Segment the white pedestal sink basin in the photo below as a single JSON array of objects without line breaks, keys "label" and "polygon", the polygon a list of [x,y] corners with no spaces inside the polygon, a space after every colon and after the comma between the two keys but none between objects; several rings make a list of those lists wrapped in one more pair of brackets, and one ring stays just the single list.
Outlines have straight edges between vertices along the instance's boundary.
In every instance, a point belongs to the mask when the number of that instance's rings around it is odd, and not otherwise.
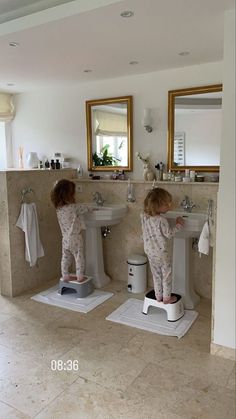
[{"label": "white pedestal sink basin", "polygon": [[84,220],[86,225],[86,275],[93,277],[94,286],[97,288],[101,288],[106,285],[110,282],[109,276],[105,274],[104,268],[103,251],[102,242],[101,227],[106,226],[110,226],[118,224],[124,218],[126,213],[128,209],[126,205],[120,204],[113,204],[105,206],[95,206],[91,205],[95,210],[95,211],[88,213],[84,216]]},{"label": "white pedestal sink basin", "polygon": [[172,271],[173,277],[173,287],[172,292],[182,295],[185,308],[188,309],[193,309],[201,298],[196,294],[191,277],[190,255],[192,243],[192,238],[198,238],[202,230],[204,224],[207,218],[206,214],[193,212],[189,213],[181,211],[168,211],[165,215],[168,220],[171,227],[175,226],[175,221],[177,217],[183,217],[185,221],[183,229],[175,235],[173,242],[173,267]]}]

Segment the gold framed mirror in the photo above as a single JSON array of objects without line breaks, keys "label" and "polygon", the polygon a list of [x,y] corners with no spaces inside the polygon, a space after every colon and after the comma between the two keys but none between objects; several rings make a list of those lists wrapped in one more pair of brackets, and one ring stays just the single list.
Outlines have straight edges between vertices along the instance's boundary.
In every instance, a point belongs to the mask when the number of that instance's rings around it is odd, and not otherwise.
[{"label": "gold framed mirror", "polygon": [[222,133],[222,84],[212,85],[174,90],[168,91],[168,170],[175,171],[182,171],[187,169],[205,172],[218,172],[220,167],[220,141]]},{"label": "gold framed mirror", "polygon": [[86,101],[87,146],[88,171],[112,171],[117,170],[132,171],[133,161],[132,149],[133,141],[133,117],[132,96],[125,96],[121,97],[90,100]]}]

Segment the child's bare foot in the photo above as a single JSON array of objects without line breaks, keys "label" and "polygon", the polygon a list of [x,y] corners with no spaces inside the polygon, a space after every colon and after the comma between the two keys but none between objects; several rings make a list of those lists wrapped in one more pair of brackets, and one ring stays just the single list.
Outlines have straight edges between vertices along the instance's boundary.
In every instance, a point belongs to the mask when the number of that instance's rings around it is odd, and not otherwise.
[{"label": "child's bare foot", "polygon": [[72,278],[68,275],[64,275],[66,276],[63,276],[63,281],[65,282],[69,282],[71,279]]},{"label": "child's bare foot", "polygon": [[162,302],[163,300],[162,296],[156,295],[155,294],[156,299],[158,302]]},{"label": "child's bare foot", "polygon": [[77,276],[77,281],[80,283],[84,282],[86,280],[85,276],[81,275],[83,276]]},{"label": "child's bare foot", "polygon": [[163,303],[166,304],[171,304],[176,302],[177,301],[177,297],[175,296],[171,296],[168,298],[163,298]]}]

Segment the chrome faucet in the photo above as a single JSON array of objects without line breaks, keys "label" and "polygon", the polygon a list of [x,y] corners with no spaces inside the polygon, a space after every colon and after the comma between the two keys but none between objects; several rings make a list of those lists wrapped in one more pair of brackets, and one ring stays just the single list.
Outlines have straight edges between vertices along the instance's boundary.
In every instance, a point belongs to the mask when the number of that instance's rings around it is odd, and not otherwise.
[{"label": "chrome faucet", "polygon": [[101,193],[96,191],[96,192],[93,193],[93,201],[95,201],[98,206],[103,206],[103,205],[105,201],[102,197]]},{"label": "chrome faucet", "polygon": [[191,213],[193,208],[197,206],[190,200],[190,199],[186,194],[185,197],[181,203],[181,208],[182,206],[185,212]]}]

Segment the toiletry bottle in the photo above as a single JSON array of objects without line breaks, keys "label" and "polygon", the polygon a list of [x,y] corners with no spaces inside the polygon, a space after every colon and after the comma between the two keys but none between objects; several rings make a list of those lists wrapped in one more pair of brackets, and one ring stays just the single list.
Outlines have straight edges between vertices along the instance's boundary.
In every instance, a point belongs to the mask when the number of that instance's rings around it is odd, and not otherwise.
[{"label": "toiletry bottle", "polygon": [[112,178],[113,180],[117,180],[119,175],[117,171],[115,169],[112,175]]},{"label": "toiletry bottle", "polygon": [[45,169],[49,169],[50,168],[50,164],[48,160],[49,159],[46,159],[45,164]]},{"label": "toiletry bottle", "polygon": [[125,174],[123,169],[120,173],[119,171],[119,180],[125,180]]},{"label": "toiletry bottle", "polygon": [[131,184],[130,178],[128,178],[127,193],[127,202],[135,202],[135,199],[133,193],[133,184]]},{"label": "toiletry bottle", "polygon": [[56,159],[55,167],[56,169],[60,169],[61,167],[59,160],[60,159]]},{"label": "toiletry bottle", "polygon": [[157,171],[156,180],[159,181],[160,181],[160,165],[158,162],[155,166],[155,167]]},{"label": "toiletry bottle", "polygon": [[83,170],[81,166],[82,165],[78,165],[77,170],[77,177],[82,177],[83,175]]},{"label": "toiletry bottle", "polygon": [[171,181],[171,174],[172,174],[170,169],[168,172],[168,180]]},{"label": "toiletry bottle", "polygon": [[191,171],[190,172],[190,180],[191,182],[195,182],[195,171],[193,170]]},{"label": "toiletry bottle", "polygon": [[164,165],[161,161],[159,165],[160,167],[160,180],[163,180],[163,175]]},{"label": "toiletry bottle", "polygon": [[50,165],[51,169],[55,169],[55,164],[54,159],[51,159],[51,161]]}]

